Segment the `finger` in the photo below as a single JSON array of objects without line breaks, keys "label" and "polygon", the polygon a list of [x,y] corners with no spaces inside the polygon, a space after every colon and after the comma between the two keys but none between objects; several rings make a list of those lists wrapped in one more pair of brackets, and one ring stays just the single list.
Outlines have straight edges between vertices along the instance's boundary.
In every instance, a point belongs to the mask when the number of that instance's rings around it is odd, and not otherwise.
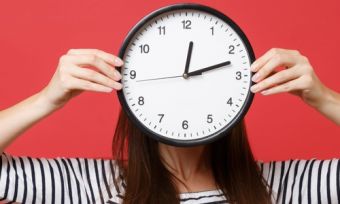
[{"label": "finger", "polygon": [[268,60],[276,53],[274,52],[278,52],[277,50],[273,50],[276,48],[272,48],[274,49],[271,49],[264,54],[255,61],[253,63],[251,66],[251,71],[255,72],[259,71],[257,70],[269,61]]},{"label": "finger", "polygon": [[300,53],[296,50],[291,50],[276,48],[272,48],[254,62],[251,66],[251,71],[256,72],[264,65],[274,56],[276,55],[283,54],[299,55]]},{"label": "finger", "polygon": [[273,56],[268,60],[268,62],[261,67],[259,69],[256,74],[252,77],[252,79],[254,82],[258,82],[264,79],[265,78],[278,67],[282,66],[291,67],[295,65],[298,61],[298,57],[297,56],[285,53],[281,53]]},{"label": "finger", "polygon": [[285,83],[271,88],[263,91],[262,90],[261,94],[266,95],[271,95],[286,92],[293,92],[299,90],[301,90],[303,87],[303,81],[301,76],[300,78],[294,79],[296,80],[289,81]]},{"label": "finger", "polygon": [[68,54],[75,55],[94,55],[101,58],[108,63],[114,66],[121,66],[123,65],[123,61],[118,57],[112,54],[105,52],[101,50],[95,49],[70,49],[68,52]]},{"label": "finger", "polygon": [[98,92],[102,92],[109,93],[113,91],[113,89],[109,87],[105,86],[99,84],[84,80],[72,77],[68,81],[67,87],[70,89],[79,90],[91,91]]},{"label": "finger", "polygon": [[72,76],[89,81],[94,82],[98,84],[104,85],[104,86],[118,90],[120,90],[122,87],[123,86],[119,83],[97,72],[93,70],[79,67],[75,66],[71,66],[73,67],[69,67],[69,71]]},{"label": "finger", "polygon": [[120,73],[112,66],[105,62],[102,58],[98,57],[95,55],[87,55],[83,54],[85,55],[67,55],[63,57],[62,58],[62,62],[65,63],[69,63],[81,66],[91,66],[95,67],[107,76],[116,81],[120,80],[122,78]]},{"label": "finger", "polygon": [[288,69],[280,71],[265,79],[256,84],[251,87],[251,91],[255,93],[267,89],[276,85],[284,83],[294,79],[298,78],[300,75],[297,68],[296,67],[294,68]]}]

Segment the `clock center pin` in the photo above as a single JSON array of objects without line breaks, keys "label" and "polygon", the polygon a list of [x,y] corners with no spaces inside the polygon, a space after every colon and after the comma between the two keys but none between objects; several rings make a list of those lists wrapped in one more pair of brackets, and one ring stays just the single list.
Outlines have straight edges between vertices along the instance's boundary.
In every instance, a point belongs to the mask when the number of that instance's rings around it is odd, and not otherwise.
[{"label": "clock center pin", "polygon": [[188,77],[189,77],[187,73],[184,73],[183,76],[184,79],[188,79]]}]

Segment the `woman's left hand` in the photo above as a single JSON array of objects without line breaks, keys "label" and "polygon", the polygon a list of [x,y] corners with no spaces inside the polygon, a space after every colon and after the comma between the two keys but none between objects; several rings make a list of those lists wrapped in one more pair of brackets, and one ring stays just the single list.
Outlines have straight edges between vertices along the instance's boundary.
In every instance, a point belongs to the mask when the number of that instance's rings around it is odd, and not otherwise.
[{"label": "woman's left hand", "polygon": [[253,81],[257,83],[251,87],[251,91],[255,93],[259,92],[264,95],[271,95],[279,93],[288,92],[298,96],[309,105],[317,109],[321,113],[336,123],[340,125],[340,95],[323,85],[316,75],[307,57],[301,55],[298,51],[273,48],[259,58],[252,64],[251,69],[255,74],[252,78]]},{"label": "woman's left hand", "polygon": [[[259,92],[264,95],[270,95],[285,92],[293,93],[301,98],[308,104],[314,107],[321,105],[322,99],[326,93],[326,89],[314,73],[313,68],[309,62],[308,58],[302,55],[297,50],[289,50],[273,48],[255,61],[251,66],[251,70],[257,73],[253,76],[252,80],[257,83],[251,87],[251,91],[255,93]],[[280,67],[285,69],[279,70]]]}]

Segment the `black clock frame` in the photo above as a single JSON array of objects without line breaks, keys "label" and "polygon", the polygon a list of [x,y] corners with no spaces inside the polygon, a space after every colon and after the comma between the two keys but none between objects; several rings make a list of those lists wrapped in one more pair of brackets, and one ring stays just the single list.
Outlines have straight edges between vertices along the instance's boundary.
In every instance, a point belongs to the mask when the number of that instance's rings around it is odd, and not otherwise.
[{"label": "black clock frame", "polygon": [[[208,136],[198,139],[188,140],[172,139],[156,133],[152,131],[138,120],[136,116],[133,114],[128,105],[125,97],[122,90],[117,92],[119,100],[123,110],[127,115],[130,120],[144,133],[154,139],[160,142],[170,145],[182,147],[186,147],[199,145],[206,144],[213,142],[221,138],[237,124],[241,121],[247,112],[253,100],[254,94],[249,91],[244,104],[241,108],[239,112],[233,119],[230,123],[217,132]],[[154,11],[149,14],[140,20],[129,32],[124,40],[119,53],[119,57],[123,59],[125,54],[125,52],[131,41],[142,27],[151,20],[167,12],[178,10],[196,10],[206,12],[215,16],[219,18],[225,22],[234,29],[241,38],[247,49],[248,53],[251,63],[255,61],[255,56],[252,48],[249,41],[246,36],[237,24],[232,20],[224,14],[217,10],[204,5],[188,3],[181,3],[167,6]],[[251,82],[250,85],[251,86],[255,83]]]}]

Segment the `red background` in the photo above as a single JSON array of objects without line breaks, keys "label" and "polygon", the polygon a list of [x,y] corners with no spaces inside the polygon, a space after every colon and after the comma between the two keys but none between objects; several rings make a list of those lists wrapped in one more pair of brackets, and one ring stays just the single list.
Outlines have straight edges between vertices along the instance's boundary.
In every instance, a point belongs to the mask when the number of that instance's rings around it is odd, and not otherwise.
[{"label": "red background", "polygon": [[[0,76],[0,109],[4,109],[41,90],[48,82],[56,68],[59,57],[70,48],[96,48],[111,52],[117,53],[124,37],[132,26],[141,18],[155,9],[178,1],[167,0],[161,1],[124,1],[102,0],[98,1],[68,0],[49,1],[51,0],[27,1],[10,0],[1,2],[0,11],[0,57],[1,61]],[[303,0],[275,1],[241,1],[237,0],[211,1],[195,1],[218,9],[226,14],[239,24],[246,34],[254,48],[257,58],[272,47],[278,47],[296,49],[308,56],[317,74],[326,85],[338,91],[340,86],[340,72],[338,48],[340,44],[340,0],[318,1]],[[297,98],[288,94],[266,97],[257,95],[246,119],[251,143],[257,158],[263,160],[277,160],[293,158],[311,158],[316,157],[322,159],[336,157],[340,158],[340,128],[320,115]],[[52,157],[58,156],[79,157],[109,157],[112,137],[120,107],[115,94],[85,93],[72,101],[64,108],[46,119],[22,135],[7,151],[17,155],[24,155]]]}]

